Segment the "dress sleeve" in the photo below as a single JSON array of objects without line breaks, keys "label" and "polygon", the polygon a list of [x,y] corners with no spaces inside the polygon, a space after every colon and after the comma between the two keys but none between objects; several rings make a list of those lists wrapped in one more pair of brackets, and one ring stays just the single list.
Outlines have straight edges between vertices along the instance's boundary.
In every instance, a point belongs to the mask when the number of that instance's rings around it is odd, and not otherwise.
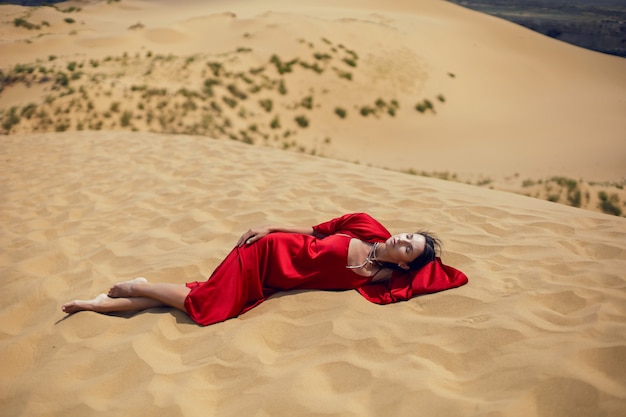
[{"label": "dress sleeve", "polygon": [[417,295],[437,292],[461,286],[468,282],[467,276],[462,272],[452,267],[445,265],[441,262],[440,258],[437,258],[418,271],[413,273],[403,272],[395,272],[387,282],[366,285],[357,289],[357,290],[363,297],[372,302],[378,304],[387,304],[407,300]]},{"label": "dress sleeve", "polygon": [[366,213],[351,213],[313,226],[313,230],[318,233],[326,236],[338,233],[343,233],[369,242],[386,240],[391,235],[383,225]]}]

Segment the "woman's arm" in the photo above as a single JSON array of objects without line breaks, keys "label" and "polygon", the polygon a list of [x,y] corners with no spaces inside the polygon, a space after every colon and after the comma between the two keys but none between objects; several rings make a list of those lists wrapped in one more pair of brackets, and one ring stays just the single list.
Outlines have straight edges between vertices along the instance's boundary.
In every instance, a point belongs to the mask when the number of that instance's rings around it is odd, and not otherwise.
[{"label": "woman's arm", "polygon": [[321,238],[325,236],[314,231],[313,227],[309,226],[305,227],[299,226],[261,226],[263,227],[251,228],[240,237],[237,243],[237,246],[242,246],[245,244],[251,244],[270,233],[279,232],[305,234]]}]

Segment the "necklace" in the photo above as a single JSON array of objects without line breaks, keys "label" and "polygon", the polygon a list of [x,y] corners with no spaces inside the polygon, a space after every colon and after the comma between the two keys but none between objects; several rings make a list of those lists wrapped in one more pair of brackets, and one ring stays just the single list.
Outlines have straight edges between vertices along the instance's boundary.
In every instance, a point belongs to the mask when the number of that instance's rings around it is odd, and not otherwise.
[{"label": "necklace", "polygon": [[375,242],[369,252],[364,262],[358,265],[347,265],[346,268],[351,269],[356,269],[361,268],[365,266],[369,263],[370,264],[376,264],[380,269],[380,264],[376,258],[376,250],[378,246],[378,242]]}]

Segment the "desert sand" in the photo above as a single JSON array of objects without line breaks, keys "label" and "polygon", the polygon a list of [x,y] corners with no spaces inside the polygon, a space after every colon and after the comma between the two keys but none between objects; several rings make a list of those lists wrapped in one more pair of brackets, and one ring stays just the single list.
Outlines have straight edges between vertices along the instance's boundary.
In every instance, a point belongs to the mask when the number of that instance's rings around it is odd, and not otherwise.
[{"label": "desert sand", "polygon": [[[1,6],[6,20],[0,22],[0,51],[5,81],[0,96],[0,132],[12,134],[55,131],[114,130],[196,134],[307,153],[394,170],[443,178],[522,194],[598,211],[601,191],[616,215],[625,212],[626,186],[626,60],[570,46],[510,23],[438,0],[378,2],[324,1],[310,5],[292,1],[234,2],[188,0],[177,4],[127,0],[120,2],[79,2],[36,8]],[[35,27],[16,26],[16,18]],[[400,151],[387,152],[390,145]]]},{"label": "desert sand", "polygon": [[[1,109],[33,103],[68,126],[62,131],[23,119],[0,138],[0,301],[0,403],[6,416],[165,415],[218,416],[620,416],[626,408],[626,219],[512,193],[416,175],[410,171],[444,171],[500,181],[558,175],[608,182],[624,178],[626,70],[625,61],[559,43],[502,21],[438,1],[320,2],[314,6],[284,2],[213,2],[122,2],[74,2],[82,10],[66,14],[47,7],[28,11],[30,22],[48,21],[44,36],[10,24],[27,9],[3,5],[0,52],[7,67],[27,63],[65,66],[71,61],[100,62],[78,81],[96,108],[90,117],[78,104],[65,114],[72,97],[44,82],[6,84],[0,95]],[[248,227],[267,224],[311,225],[347,212],[367,211],[394,232],[430,228],[444,241],[443,261],[464,271],[471,281],[463,287],[383,307],[369,303],[356,292],[301,291],[277,295],[240,317],[207,327],[197,326],[183,313],[162,307],[137,314],[104,315],[86,312],[65,316],[59,306],[70,299],[94,297],[119,281],[142,276],[154,282],[183,282],[205,279]],[[172,93],[207,79],[193,63],[223,59],[241,70],[265,64],[272,54],[303,59],[302,46],[330,44],[339,51],[355,51],[360,59],[349,89],[332,69],[314,84],[299,70],[284,75],[291,92],[284,98],[274,90],[259,98],[274,99],[275,112],[268,116],[257,108],[243,118],[227,113],[232,125],[224,136],[181,131],[195,123],[191,112],[178,132],[176,122],[155,128],[137,108],[139,96],[131,93],[145,79]],[[262,134],[275,113],[303,152],[283,150],[282,142],[231,140],[227,136],[254,122]],[[373,103],[386,92],[400,103],[397,114],[358,119],[353,103]],[[176,56],[146,75],[147,53]],[[307,112],[292,105],[312,90],[318,106]],[[427,97],[435,103],[436,112],[417,113],[412,106]],[[306,114],[311,124],[305,129],[283,124],[298,114]],[[333,113],[336,101],[345,100],[349,115],[344,122]],[[128,127],[110,106],[119,101],[120,112],[134,110]],[[105,75],[101,84],[87,82],[99,71]],[[103,122],[99,129],[86,128],[90,118]],[[177,64],[192,55],[187,74]],[[122,68],[111,88],[113,66]],[[62,20],[69,16],[76,20],[70,30]]]}]

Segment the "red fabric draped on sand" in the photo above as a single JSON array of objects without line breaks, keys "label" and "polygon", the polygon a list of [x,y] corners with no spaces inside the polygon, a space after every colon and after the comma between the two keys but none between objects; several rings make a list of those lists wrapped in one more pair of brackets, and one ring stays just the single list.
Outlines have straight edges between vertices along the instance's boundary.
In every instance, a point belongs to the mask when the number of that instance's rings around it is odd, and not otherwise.
[{"label": "red fabric draped on sand", "polygon": [[443,264],[438,256],[436,259],[425,266],[417,272],[395,272],[389,281],[375,284],[370,284],[357,289],[361,295],[371,302],[379,304],[387,304],[410,299],[417,295],[437,292],[461,286],[468,282],[467,276],[462,272],[452,267]]}]

